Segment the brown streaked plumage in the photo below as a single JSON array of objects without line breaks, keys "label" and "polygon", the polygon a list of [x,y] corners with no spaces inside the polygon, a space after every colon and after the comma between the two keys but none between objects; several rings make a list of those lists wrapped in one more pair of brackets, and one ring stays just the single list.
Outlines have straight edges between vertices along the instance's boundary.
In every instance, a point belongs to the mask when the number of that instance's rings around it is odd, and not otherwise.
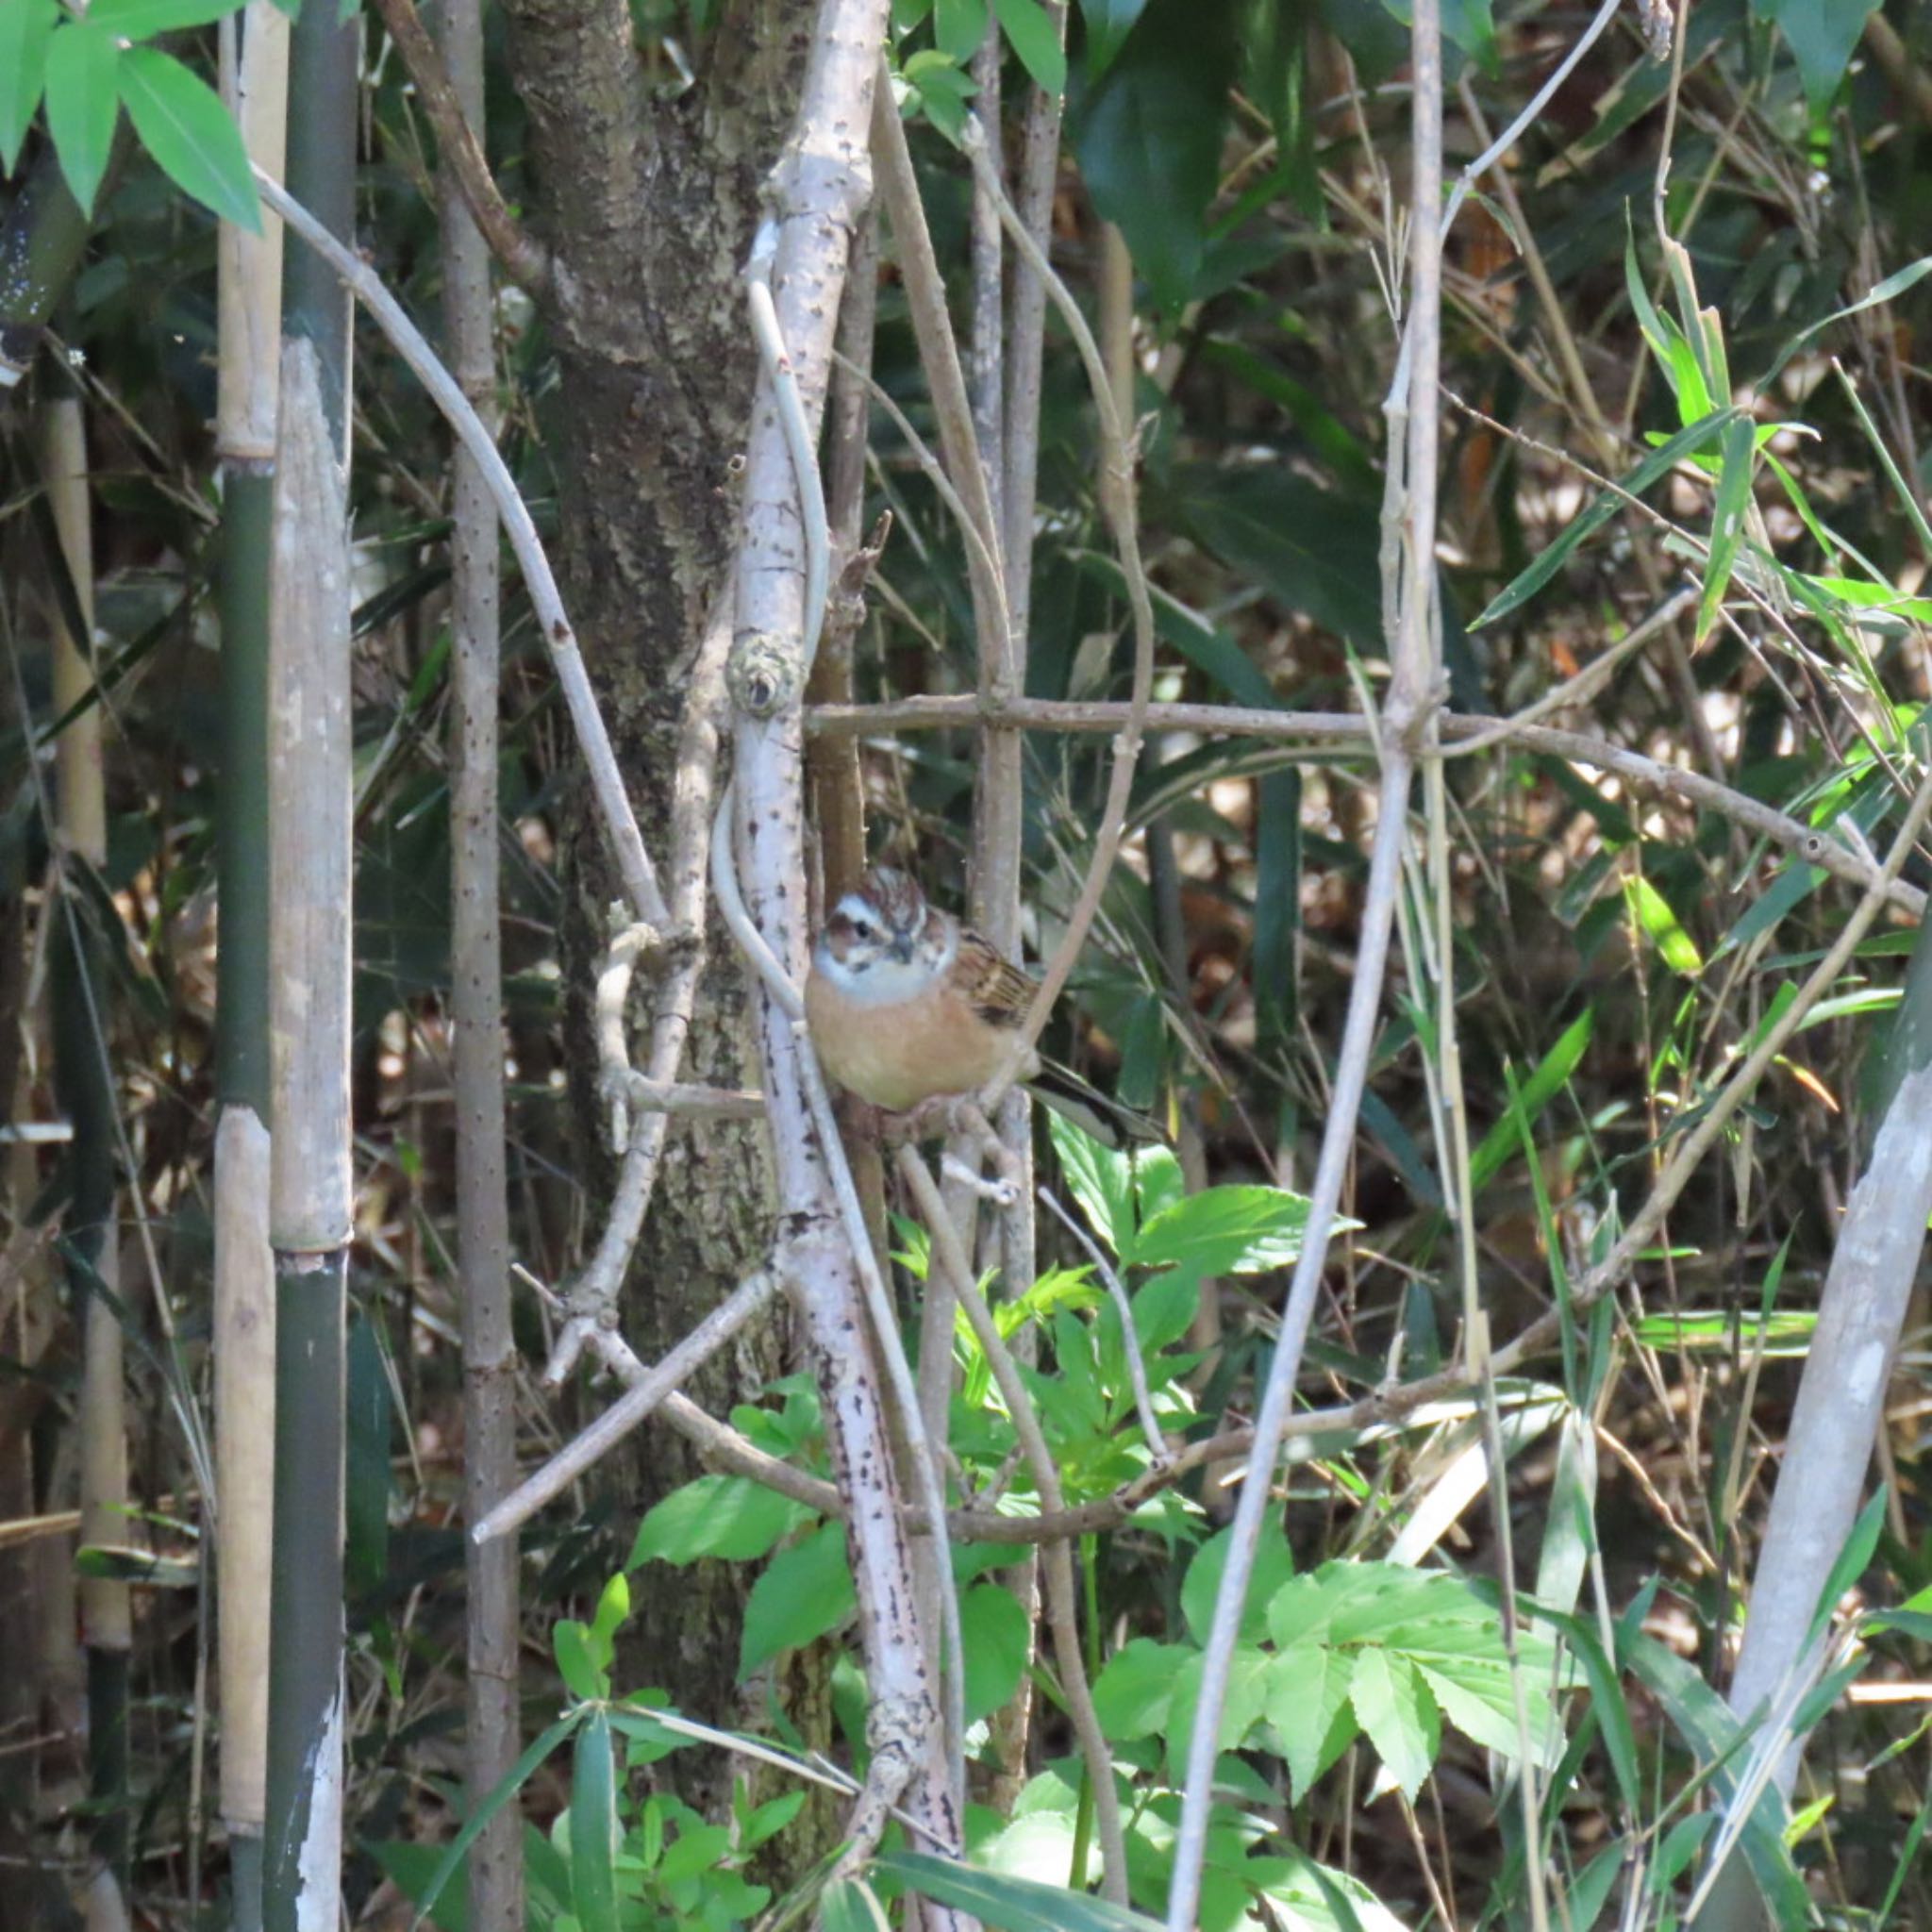
[{"label": "brown streaked plumage", "polygon": [[[830,1078],[861,1100],[892,1112],[908,1111],[930,1098],[972,1092],[991,1080],[1006,1062],[1012,1034],[1029,1010],[1037,984],[977,934],[928,904],[914,879],[891,868],[876,867],[832,908],[816,942],[805,996],[808,1022],[822,1064]],[[1062,1069],[1045,1067],[1029,1052],[1020,1076],[1103,1141],[1159,1138],[1157,1130]]]}]

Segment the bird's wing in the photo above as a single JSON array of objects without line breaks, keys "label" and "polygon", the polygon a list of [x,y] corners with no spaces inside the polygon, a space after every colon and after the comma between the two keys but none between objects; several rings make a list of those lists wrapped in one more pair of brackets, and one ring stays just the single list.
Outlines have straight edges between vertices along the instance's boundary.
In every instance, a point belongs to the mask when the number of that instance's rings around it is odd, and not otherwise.
[{"label": "bird's wing", "polygon": [[981,1020],[991,1025],[1008,1028],[1019,1027],[1029,1009],[1037,983],[1004,958],[976,933],[963,933],[954,969],[957,989]]}]

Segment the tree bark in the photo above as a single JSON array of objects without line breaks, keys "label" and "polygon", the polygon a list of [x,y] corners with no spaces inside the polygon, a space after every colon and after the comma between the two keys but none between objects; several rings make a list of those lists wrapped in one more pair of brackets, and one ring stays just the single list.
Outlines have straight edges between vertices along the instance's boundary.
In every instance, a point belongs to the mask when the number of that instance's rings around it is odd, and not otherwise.
[{"label": "tree bark", "polygon": [[[558,568],[647,843],[665,850],[676,741],[693,653],[728,555],[735,504],[734,459],[743,440],[754,369],[741,282],[763,179],[790,122],[812,23],[811,10],[773,5],[727,5],[708,47],[694,49],[698,81],[675,101],[650,100],[624,1],[510,0],[509,64],[528,112],[534,213],[557,265],[547,310],[561,365],[555,452],[562,509]],[[646,1362],[661,1355],[762,1259],[773,1217],[763,1125],[699,1123],[674,1128],[625,1296],[625,1333]],[[619,1672],[622,1682],[677,1684],[681,1703],[717,1723],[747,1717],[735,1678],[747,1575],[742,1565],[699,1563],[667,1591],[640,1577]],[[591,819],[581,815],[565,835],[573,889],[565,914],[566,1032],[580,1161],[594,1200],[608,1197],[612,1163],[602,1141],[590,986],[615,884]],[[723,927],[714,931],[683,1077],[741,1087],[751,1070],[745,982]],[[799,1359],[783,1334],[784,1312],[747,1332],[696,1378],[688,1392],[716,1414]],[[639,1431],[625,1467],[629,1499],[639,1512],[702,1471],[691,1450],[670,1430]],[[716,1757],[691,1790],[692,1759],[679,1755],[684,1795],[714,1811],[728,1803],[732,1768]],[[809,1829],[794,1841],[801,1860],[814,1855]],[[825,1699],[806,1697],[824,1733]],[[634,1017],[648,1025],[648,987]]]}]

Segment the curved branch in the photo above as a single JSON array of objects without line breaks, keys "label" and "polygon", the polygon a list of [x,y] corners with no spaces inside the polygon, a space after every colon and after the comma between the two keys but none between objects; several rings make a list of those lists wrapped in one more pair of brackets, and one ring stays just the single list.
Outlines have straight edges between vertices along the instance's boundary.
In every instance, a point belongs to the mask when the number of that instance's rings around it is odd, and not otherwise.
[{"label": "curved branch", "polygon": [[376,8],[403,62],[434,131],[441,157],[455,177],[474,220],[499,263],[513,281],[535,296],[546,292],[554,268],[549,251],[524,228],[505,201],[454,89],[441,57],[411,0],[375,0]]}]

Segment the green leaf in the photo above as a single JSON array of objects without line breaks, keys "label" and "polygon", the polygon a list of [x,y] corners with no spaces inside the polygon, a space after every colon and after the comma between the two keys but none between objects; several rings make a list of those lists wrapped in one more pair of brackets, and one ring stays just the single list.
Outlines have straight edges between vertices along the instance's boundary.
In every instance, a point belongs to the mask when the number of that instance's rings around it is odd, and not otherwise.
[{"label": "green leaf", "polygon": [[149,152],[175,185],[220,218],[255,233],[262,232],[260,211],[249,160],[238,127],[213,91],[174,58],[154,48],[135,47],[123,55],[120,85],[133,126]]},{"label": "green leaf", "polygon": [[716,1872],[732,1847],[732,1835],[728,1827],[718,1825],[700,1825],[682,1829],[675,1842],[666,1850],[656,1871],[659,1879],[667,1886]]},{"label": "green leaf", "polygon": [[1350,1683],[1350,1700],[1361,1727],[1404,1793],[1413,1801],[1441,1747],[1441,1716],[1427,1687],[1405,1658],[1391,1652],[1371,1646],[1357,1655]]},{"label": "green leaf", "polygon": [[615,1866],[619,1839],[610,1728],[607,1713],[594,1709],[576,1735],[570,1807],[570,1854],[573,1906],[581,1932],[619,1932]]},{"label": "green leaf", "polygon": [[1651,940],[1668,967],[1684,977],[1694,977],[1702,973],[1704,962],[1694,942],[1678,919],[1674,910],[1644,874],[1626,874],[1623,883],[1633,919]]},{"label": "green leaf", "polygon": [[1174,478],[1174,510],[1203,545],[1232,567],[1259,583],[1289,611],[1304,613],[1318,625],[1345,637],[1364,651],[1379,651],[1383,643],[1378,567],[1379,533],[1375,512],[1275,463],[1231,471],[1195,466],[1183,469]]},{"label": "green leaf", "polygon": [[441,1863],[417,1901],[418,1910],[410,1930],[415,1932],[434,1908],[442,1890],[461,1864],[469,1847],[552,1752],[584,1722],[588,1712],[578,1709],[550,1726],[525,1749],[519,1759],[465,1821],[454,1840],[444,1851]]},{"label": "green leaf", "polygon": [[1875,9],[1878,0],[1753,0],[1756,14],[1779,25],[1794,55],[1808,103],[1814,113],[1824,110],[1846,71],[1868,17]]},{"label": "green leaf", "polygon": [[1756,425],[1748,416],[1740,416],[1726,426],[1720,444],[1720,479],[1714,502],[1711,538],[1695,636],[1699,643],[1708,635],[1728,585],[1743,534],[1746,509],[1750,504],[1755,473]]},{"label": "green leaf", "polygon": [[844,1524],[833,1521],[776,1556],[754,1586],[746,1604],[740,1665],[741,1680],[784,1649],[803,1646],[838,1626],[855,1607],[856,1597],[846,1557]]},{"label": "green leaf", "polygon": [[1716,411],[1674,434],[1620,479],[1619,492],[1602,491],[1485,609],[1469,627],[1473,632],[1513,613],[1556,575],[1572,554],[1616,515],[1625,495],[1640,495],[1676,464],[1705,448],[1723,432],[1737,412],[1729,408]]},{"label": "green leaf", "polygon": [[1207,1189],[1160,1212],[1141,1229],[1126,1258],[1135,1266],[1175,1266],[1196,1275],[1252,1274],[1291,1265],[1299,1254],[1309,1205],[1306,1197],[1279,1189],[1254,1184],[1231,1184]]},{"label": "green leaf", "polygon": [[1158,1921],[1109,1902],[1013,1875],[990,1873],[930,1855],[900,1851],[883,1855],[874,1861],[876,1871],[901,1880],[919,1893],[973,1915],[998,1932],[1162,1932]]},{"label": "green leaf", "polygon": [[113,38],[85,21],[63,22],[51,36],[45,51],[45,90],[48,125],[67,184],[84,211],[91,213],[109,156],[119,107],[118,75],[122,55]]},{"label": "green leaf", "polygon": [[1178,1668],[1193,1653],[1186,1648],[1145,1638],[1133,1639],[1108,1659],[1092,1683],[1091,1696],[1102,1730],[1110,1741],[1124,1742],[1159,1733],[1168,1722]]},{"label": "green leaf", "polygon": [[[1522,1119],[1534,1122],[1564,1087],[1589,1045],[1593,1028],[1594,1008],[1587,1008],[1563,1033],[1524,1084],[1520,1099]],[[1481,1189],[1521,1145],[1516,1115],[1513,1111],[1504,1114],[1483,1138],[1471,1160],[1471,1189]]]},{"label": "green leaf", "polygon": [[1098,79],[1117,56],[1145,7],[1148,0],[1081,0],[1080,10],[1086,31],[1086,64],[1089,79]]},{"label": "green leaf", "polygon": [[979,1584],[962,1595],[959,1607],[964,1654],[965,1716],[969,1724],[1004,1707],[1014,1695],[1028,1659],[1031,1630],[1027,1613],[1011,1592],[997,1584]]},{"label": "green leaf", "polygon": [[819,1926],[822,1932],[891,1932],[890,1922],[882,1906],[869,1886],[861,1880],[839,1879],[827,1886],[820,1900]]},{"label": "green leaf", "polygon": [[1189,300],[1204,251],[1208,208],[1216,191],[1237,57],[1233,6],[1198,7],[1192,0],[1149,0],[1131,36],[1076,106],[1073,141],[1083,176],[1099,212],[1120,228],[1156,308],[1173,315]]},{"label": "green leaf", "polygon": [[935,46],[952,62],[961,65],[970,62],[985,38],[988,19],[986,0],[936,0],[934,10]]},{"label": "green leaf", "polygon": [[608,1686],[592,1652],[586,1627],[580,1621],[560,1618],[552,1629],[553,1652],[560,1674],[574,1696],[588,1703],[608,1694]]},{"label": "green leaf", "polygon": [[42,91],[48,41],[62,13],[55,0],[0,0],[0,175],[11,174]]},{"label": "green leaf", "polygon": [[124,41],[138,42],[162,33],[210,23],[235,11],[235,0],[91,0],[86,16],[91,25]]},{"label": "green leaf", "polygon": [[1064,91],[1067,79],[1067,65],[1064,52],[1055,28],[1040,0],[992,0],[1005,37],[1031,78],[1046,93],[1057,96]]},{"label": "green leaf", "polygon": [[1279,1740],[1290,1774],[1292,1802],[1303,1802],[1312,1785],[1340,1756],[1357,1731],[1357,1721],[1349,1693],[1353,1668],[1351,1657],[1313,1641],[1292,1644],[1275,1654],[1270,1665],[1264,1711]]},{"label": "green leaf", "polygon": [[1068,1184],[1096,1234],[1120,1257],[1124,1257],[1133,1250],[1136,1233],[1134,1162],[1127,1155],[1106,1148],[1072,1122],[1049,1109],[1046,1124]]},{"label": "green leaf", "polygon": [[653,1558],[682,1566],[706,1557],[742,1560],[764,1557],[781,1539],[813,1520],[811,1508],[747,1478],[708,1474],[672,1493],[647,1512],[639,1529],[625,1568],[634,1569]]},{"label": "green leaf", "polygon": [[1857,1582],[1870,1563],[1884,1526],[1888,1494],[1882,1484],[1873,1494],[1852,1528],[1823,1586],[1807,1635],[1807,1643],[1816,1639],[1829,1624],[1841,1598]]},{"label": "green leaf", "polygon": [[601,1669],[608,1671],[614,1661],[614,1636],[630,1613],[630,1595],[627,1578],[621,1571],[608,1581],[587,1635],[592,1656]]},{"label": "green leaf", "polygon": [[[1217,1753],[1239,1748],[1252,1727],[1265,1716],[1273,1655],[1254,1646],[1241,1643],[1232,1654],[1216,1739]],[[1176,1778],[1184,1772],[1191,1750],[1205,1667],[1204,1653],[1190,1652],[1177,1671],[1166,1733],[1167,1763]]]},{"label": "green leaf", "polygon": [[[1279,1521],[1271,1516],[1263,1522],[1240,1627],[1243,1639],[1257,1641],[1269,1627],[1269,1607],[1274,1597],[1294,1577],[1294,1562]],[[1182,1582],[1180,1601],[1187,1624],[1197,1644],[1207,1645],[1232,1538],[1232,1527],[1216,1532],[1196,1553]]]}]

